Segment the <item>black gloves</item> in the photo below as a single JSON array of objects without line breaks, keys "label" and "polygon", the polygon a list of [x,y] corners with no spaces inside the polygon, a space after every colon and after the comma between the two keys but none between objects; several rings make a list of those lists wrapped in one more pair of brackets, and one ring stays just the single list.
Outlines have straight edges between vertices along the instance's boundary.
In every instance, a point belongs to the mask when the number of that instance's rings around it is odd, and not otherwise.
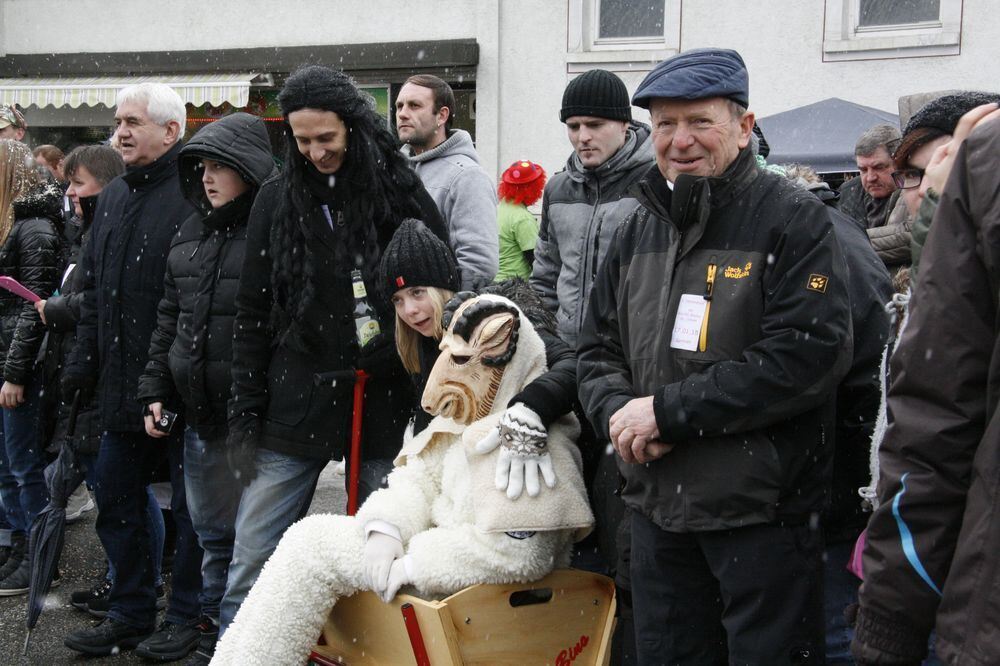
[{"label": "black gloves", "polygon": [[260,436],[260,419],[254,414],[245,414],[230,419],[226,447],[227,463],[233,475],[244,487],[249,485],[256,477],[255,454]]},{"label": "black gloves", "polygon": [[382,376],[394,373],[402,366],[400,361],[393,336],[382,333],[375,336],[361,349],[358,359],[358,367],[372,376]]},{"label": "black gloves", "polygon": [[66,372],[63,376],[60,382],[60,389],[64,401],[68,402],[72,400],[75,393],[80,391],[80,405],[86,405],[90,404],[94,397],[96,391],[97,379],[96,375],[88,374],[75,374]]}]

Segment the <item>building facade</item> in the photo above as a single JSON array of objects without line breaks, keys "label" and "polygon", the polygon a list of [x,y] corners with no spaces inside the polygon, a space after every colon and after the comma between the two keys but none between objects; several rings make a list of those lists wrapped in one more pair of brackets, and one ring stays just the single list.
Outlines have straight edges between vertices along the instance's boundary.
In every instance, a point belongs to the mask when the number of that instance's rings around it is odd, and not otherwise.
[{"label": "building facade", "polygon": [[[766,0],[750,3],[733,0],[311,0],[216,0],[210,3],[194,0],[2,0],[0,35],[0,97],[21,100],[31,129],[30,141],[71,144],[108,138],[113,113],[99,91],[145,77],[187,84],[191,129],[235,108],[245,107],[266,117],[277,117],[273,99],[285,76],[301,62],[318,62],[345,69],[369,90],[391,123],[390,107],[405,77],[418,72],[433,72],[452,83],[458,95],[457,124],[472,131],[485,169],[496,177],[514,159],[527,158],[541,163],[550,173],[560,169],[570,150],[558,113],[563,89],[572,76],[598,66],[620,74],[631,91],[655,63],[680,49],[719,45],[738,49],[747,61],[751,83],[751,108],[761,117],[835,96],[895,113],[898,98],[915,92],[961,88],[997,89],[993,66],[1000,51],[1000,20],[992,0]],[[633,110],[641,121],[649,117],[640,109]]]}]

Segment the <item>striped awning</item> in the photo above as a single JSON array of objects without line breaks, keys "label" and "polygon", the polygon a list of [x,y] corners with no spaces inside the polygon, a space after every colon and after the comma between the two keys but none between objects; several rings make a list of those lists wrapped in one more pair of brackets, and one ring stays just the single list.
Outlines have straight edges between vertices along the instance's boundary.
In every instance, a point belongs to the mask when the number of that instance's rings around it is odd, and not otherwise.
[{"label": "striped awning", "polygon": [[123,88],[140,82],[156,82],[165,83],[177,91],[184,101],[197,107],[206,104],[219,107],[224,101],[239,109],[246,106],[249,98],[250,82],[257,74],[252,73],[232,74],[222,74],[151,75],[137,76],[21,79],[17,78],[0,79],[0,104],[5,105],[16,103],[23,107],[34,105],[38,107],[52,106],[77,108],[82,105],[93,106],[100,104],[110,107],[115,106],[116,95]]}]

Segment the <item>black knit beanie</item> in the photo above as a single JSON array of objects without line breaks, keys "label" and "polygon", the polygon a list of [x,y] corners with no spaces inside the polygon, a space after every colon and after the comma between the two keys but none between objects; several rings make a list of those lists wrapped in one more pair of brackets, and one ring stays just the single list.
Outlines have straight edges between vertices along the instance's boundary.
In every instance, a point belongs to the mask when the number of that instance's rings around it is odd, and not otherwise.
[{"label": "black knit beanie", "polygon": [[1000,95],[993,93],[969,91],[955,94],[945,95],[929,102],[918,110],[910,119],[903,133],[904,137],[919,128],[924,127],[935,128],[948,135],[953,134],[959,121],[964,114],[978,106],[989,103],[1000,102]]},{"label": "black knit beanie", "polygon": [[414,219],[406,219],[401,224],[383,253],[381,265],[381,274],[386,297],[390,296],[400,289],[418,286],[440,288],[458,292],[460,286],[459,273],[450,248],[421,222]]},{"label": "black knit beanie", "polygon": [[564,92],[560,114],[560,119],[563,123],[571,116],[590,116],[622,121],[631,121],[631,107],[627,90],[625,84],[616,74],[600,69],[595,69],[586,72],[572,80],[567,86]]}]

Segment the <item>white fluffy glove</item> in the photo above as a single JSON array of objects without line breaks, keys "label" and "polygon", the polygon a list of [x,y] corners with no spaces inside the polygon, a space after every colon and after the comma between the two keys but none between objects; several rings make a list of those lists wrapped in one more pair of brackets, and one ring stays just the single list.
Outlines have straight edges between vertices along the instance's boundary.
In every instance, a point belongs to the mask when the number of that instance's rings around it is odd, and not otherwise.
[{"label": "white fluffy glove", "polygon": [[404,550],[401,540],[393,536],[377,531],[373,531],[368,534],[364,550],[364,568],[365,576],[369,589],[381,594],[386,588],[393,563],[404,556]]},{"label": "white fluffy glove", "polygon": [[412,582],[410,574],[408,570],[406,558],[393,560],[388,576],[385,588],[378,593],[383,602],[388,603],[392,601],[401,587]]},{"label": "white fluffy glove", "polygon": [[549,488],[554,488],[557,480],[547,446],[547,430],[536,413],[522,403],[516,403],[505,411],[498,425],[476,444],[475,450],[481,454],[489,453],[498,446],[502,447],[496,465],[495,483],[498,490],[505,490],[509,499],[517,499],[525,488],[529,496],[535,497],[540,493],[539,472]]}]

